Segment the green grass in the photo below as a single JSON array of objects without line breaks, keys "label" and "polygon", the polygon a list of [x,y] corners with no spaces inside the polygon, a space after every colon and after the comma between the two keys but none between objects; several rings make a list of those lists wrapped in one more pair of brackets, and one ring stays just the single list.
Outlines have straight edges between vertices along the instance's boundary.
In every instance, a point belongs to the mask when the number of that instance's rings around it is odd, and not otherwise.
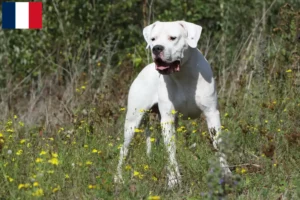
[{"label": "green grass", "polygon": [[[167,158],[159,131],[154,128],[152,135],[154,141],[150,159],[146,155],[145,133],[137,133],[132,143],[130,152],[123,169],[125,181],[124,185],[114,185],[113,180],[119,155],[119,149],[123,139],[123,126],[125,111],[120,111],[119,118],[115,121],[109,120],[105,122],[89,124],[98,117],[97,108],[87,108],[88,115],[83,115],[74,119],[75,123],[45,131],[44,127],[29,127],[19,120],[18,116],[14,116],[1,123],[0,186],[0,198],[5,199],[32,199],[36,198],[49,199],[146,199],[150,197],[164,199],[217,199],[217,195],[227,193],[227,199],[276,199],[280,198],[293,199],[299,198],[300,188],[300,177],[299,170],[300,156],[299,151],[300,143],[299,118],[300,100],[297,95],[297,88],[286,85],[282,88],[283,93],[278,94],[274,88],[277,81],[270,83],[266,81],[251,90],[241,89],[239,95],[228,97],[220,97],[220,108],[222,115],[223,130],[222,134],[228,143],[227,149],[228,159],[233,171],[236,182],[234,186],[227,186],[225,192],[219,183],[220,178],[217,171],[211,172],[211,168],[216,168],[214,151],[207,136],[207,128],[203,117],[197,120],[180,121],[180,129],[177,133],[177,155],[183,179],[182,187],[172,190],[167,190],[166,183],[166,168]],[[195,148],[190,146],[196,142]]]}]

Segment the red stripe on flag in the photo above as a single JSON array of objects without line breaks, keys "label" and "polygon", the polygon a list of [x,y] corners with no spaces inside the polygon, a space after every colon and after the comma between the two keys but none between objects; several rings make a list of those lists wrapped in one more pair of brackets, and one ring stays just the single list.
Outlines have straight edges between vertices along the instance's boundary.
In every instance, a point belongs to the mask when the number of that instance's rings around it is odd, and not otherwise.
[{"label": "red stripe on flag", "polygon": [[42,2],[29,2],[29,29],[41,29],[42,27]]}]

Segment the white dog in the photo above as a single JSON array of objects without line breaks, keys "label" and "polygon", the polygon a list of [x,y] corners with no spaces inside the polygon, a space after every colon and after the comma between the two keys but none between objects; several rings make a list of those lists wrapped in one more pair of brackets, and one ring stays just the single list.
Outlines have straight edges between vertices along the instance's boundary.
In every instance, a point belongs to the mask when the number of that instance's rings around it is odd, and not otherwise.
[{"label": "white dog", "polygon": [[[134,130],[139,127],[141,121],[144,113],[140,110],[150,110],[154,105],[158,105],[159,111],[161,117],[162,133],[165,146],[169,155],[168,172],[168,186],[172,187],[180,183],[181,179],[177,162],[175,157],[176,151],[175,140],[175,122],[178,116],[176,113],[181,113],[184,118],[196,118],[200,116],[201,111],[205,114],[208,126],[214,147],[218,150],[221,140],[219,136],[221,126],[219,112],[217,106],[217,95],[215,83],[210,65],[201,53],[196,47],[202,31],[202,27],[185,21],[177,21],[173,22],[156,22],[144,28],[143,33],[145,39],[152,52],[152,57],[154,62],[146,66],[139,74],[130,87],[125,125],[124,143],[120,151],[120,155],[115,182],[122,182],[122,164],[128,153],[128,147],[135,133]],[[223,170],[223,174],[227,176],[231,174],[226,161],[224,153],[220,153],[220,163]],[[151,149],[150,137],[147,135],[147,154],[149,154]]]}]

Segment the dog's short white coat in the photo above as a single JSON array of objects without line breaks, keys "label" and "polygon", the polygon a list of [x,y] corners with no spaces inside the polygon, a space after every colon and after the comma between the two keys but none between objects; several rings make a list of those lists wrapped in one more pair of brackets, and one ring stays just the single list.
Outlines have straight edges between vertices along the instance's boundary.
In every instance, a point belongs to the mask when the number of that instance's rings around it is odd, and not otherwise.
[{"label": "dog's short white coat", "polygon": [[[124,143],[120,151],[120,156],[115,179],[116,183],[122,181],[122,164],[128,153],[128,147],[135,133],[134,130],[139,127],[141,121],[144,113],[140,111],[150,109],[153,105],[158,104],[161,120],[163,140],[169,156],[168,171],[168,186],[172,187],[181,182],[181,177],[175,156],[176,152],[175,139],[175,122],[178,115],[173,113],[181,113],[184,118],[196,118],[200,116],[201,111],[204,113],[214,146],[217,150],[222,139],[218,138],[221,126],[219,112],[217,106],[217,94],[214,80],[212,70],[208,62],[202,54],[196,47],[202,31],[202,27],[195,24],[183,21],[177,21],[173,22],[156,22],[144,28],[143,33],[145,39],[148,45],[151,49],[156,45],[160,45],[165,48],[159,57],[164,61],[169,63],[180,60],[180,71],[165,75],[160,74],[155,68],[155,63],[148,64],[139,74],[132,84],[129,91],[127,111],[125,123]],[[231,173],[228,167],[224,154],[220,154],[220,163],[223,170],[226,175]],[[151,148],[150,136],[147,136],[147,154],[150,154]],[[152,54],[154,60],[156,55]],[[210,130],[215,129],[215,131]]]}]

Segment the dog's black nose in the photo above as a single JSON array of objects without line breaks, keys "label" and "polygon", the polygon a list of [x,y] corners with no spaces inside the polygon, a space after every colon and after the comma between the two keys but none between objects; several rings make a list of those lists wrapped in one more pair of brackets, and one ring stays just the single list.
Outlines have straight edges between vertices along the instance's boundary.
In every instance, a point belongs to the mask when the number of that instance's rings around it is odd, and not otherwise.
[{"label": "dog's black nose", "polygon": [[164,50],[164,46],[160,45],[155,45],[152,50],[152,51],[154,54],[158,54],[162,52]]}]

